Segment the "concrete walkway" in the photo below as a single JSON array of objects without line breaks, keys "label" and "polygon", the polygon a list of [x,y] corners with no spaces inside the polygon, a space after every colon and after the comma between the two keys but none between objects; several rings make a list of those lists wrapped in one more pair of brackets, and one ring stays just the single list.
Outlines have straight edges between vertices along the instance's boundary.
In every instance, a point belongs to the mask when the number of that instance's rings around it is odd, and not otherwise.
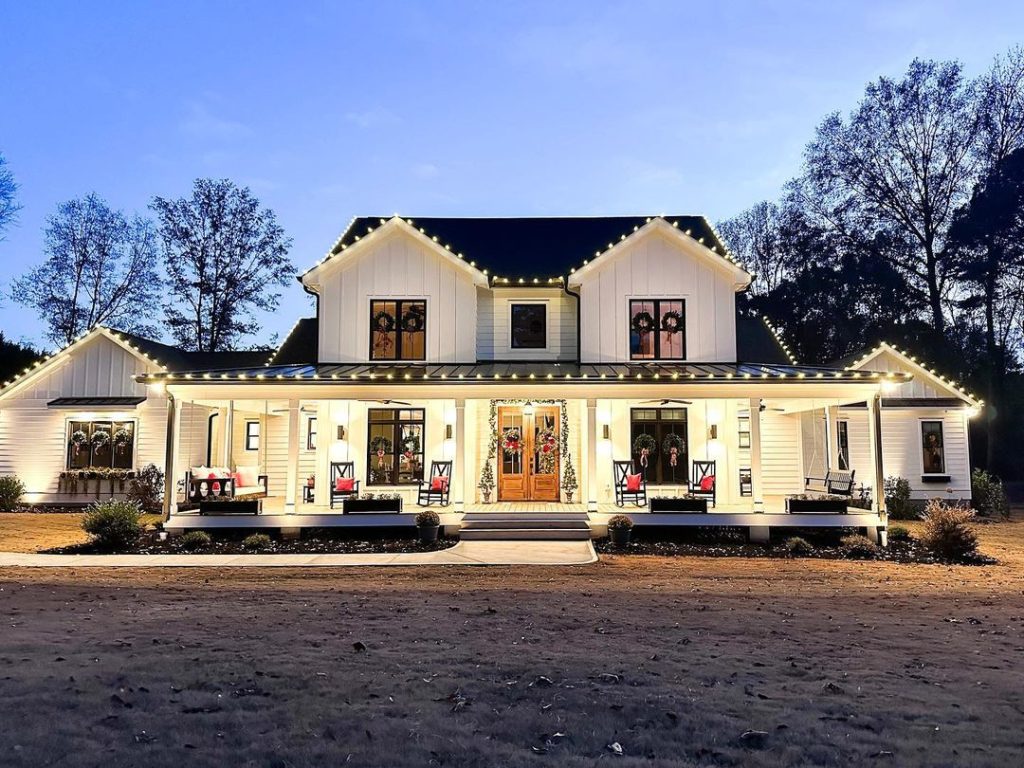
[{"label": "concrete walkway", "polygon": [[598,558],[590,540],[584,541],[476,541],[460,542],[448,549],[423,553],[311,554],[193,555],[65,555],[22,553],[0,553],[0,567],[323,567],[350,566],[467,565],[582,565],[596,562]]}]

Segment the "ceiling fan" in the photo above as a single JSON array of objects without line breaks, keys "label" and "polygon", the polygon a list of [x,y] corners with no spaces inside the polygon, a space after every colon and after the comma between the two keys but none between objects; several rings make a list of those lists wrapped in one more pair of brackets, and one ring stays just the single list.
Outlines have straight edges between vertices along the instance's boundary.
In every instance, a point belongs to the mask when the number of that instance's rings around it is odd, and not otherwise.
[{"label": "ceiling fan", "polygon": [[360,399],[358,402],[376,403],[386,405],[396,405],[408,407],[411,407],[411,403],[405,401],[386,399]]},{"label": "ceiling fan", "polygon": [[670,404],[687,405],[691,405],[693,401],[676,399],[662,399],[660,400],[655,399],[651,400],[640,401],[643,404],[659,404],[663,406]]}]

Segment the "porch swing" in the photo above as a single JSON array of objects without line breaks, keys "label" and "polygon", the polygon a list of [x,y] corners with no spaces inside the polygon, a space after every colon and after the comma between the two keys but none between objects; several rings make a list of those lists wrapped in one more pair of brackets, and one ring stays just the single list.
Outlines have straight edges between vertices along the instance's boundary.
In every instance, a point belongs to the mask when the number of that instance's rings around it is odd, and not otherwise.
[{"label": "porch swing", "polygon": [[[829,468],[829,453],[826,445],[824,452],[824,465],[826,469],[824,476],[805,476],[804,492],[820,493],[851,498],[853,494],[855,470],[841,470]],[[818,440],[813,441],[813,449],[810,462],[808,466],[813,467],[818,459]],[[825,433],[825,441],[827,442],[831,436],[826,422]]]}]

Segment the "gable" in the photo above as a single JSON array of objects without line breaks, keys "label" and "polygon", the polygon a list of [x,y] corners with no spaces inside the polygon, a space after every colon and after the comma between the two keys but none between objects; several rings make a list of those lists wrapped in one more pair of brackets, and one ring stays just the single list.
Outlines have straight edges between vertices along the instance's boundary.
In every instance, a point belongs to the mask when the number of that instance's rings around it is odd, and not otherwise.
[{"label": "gable", "polygon": [[913,399],[956,398],[974,406],[982,406],[982,401],[977,399],[956,382],[944,376],[909,354],[884,343],[843,367],[849,370],[906,373],[913,374],[913,379],[908,382],[897,385],[891,392],[887,392],[887,397]]}]

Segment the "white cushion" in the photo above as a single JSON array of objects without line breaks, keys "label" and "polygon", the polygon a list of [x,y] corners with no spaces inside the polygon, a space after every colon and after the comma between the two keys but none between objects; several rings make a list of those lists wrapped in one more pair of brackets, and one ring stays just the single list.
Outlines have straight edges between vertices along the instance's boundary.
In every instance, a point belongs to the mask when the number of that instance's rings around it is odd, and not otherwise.
[{"label": "white cushion", "polygon": [[190,471],[193,478],[200,479],[206,479],[211,472],[211,468],[203,466],[195,466],[190,468]]},{"label": "white cushion", "polygon": [[[255,466],[238,466],[236,470],[238,477],[238,485],[244,487],[249,487],[260,486],[259,477],[259,467]],[[236,488],[236,493],[240,492]]]},{"label": "white cushion", "polygon": [[234,496],[240,496],[254,494],[261,494],[265,492],[265,490],[261,484],[256,486],[239,486],[234,489]]},{"label": "white cushion", "polygon": [[219,477],[230,477],[232,473],[230,469],[226,467],[211,467],[208,471],[215,474]]}]

